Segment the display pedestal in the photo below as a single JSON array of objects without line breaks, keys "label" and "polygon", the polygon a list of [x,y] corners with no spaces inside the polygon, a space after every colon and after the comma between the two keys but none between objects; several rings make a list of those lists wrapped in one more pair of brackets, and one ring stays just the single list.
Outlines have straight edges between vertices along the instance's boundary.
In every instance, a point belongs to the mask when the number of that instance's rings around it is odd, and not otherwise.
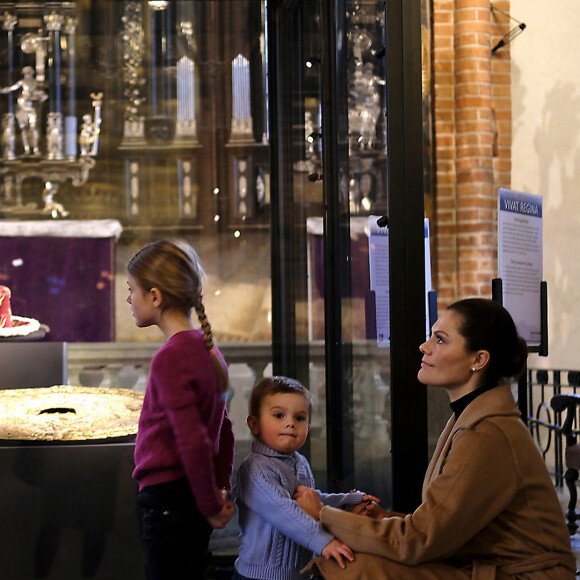
[{"label": "display pedestal", "polygon": [[140,543],[135,504],[136,486],[130,476],[133,466],[133,442],[110,444],[77,444],[71,445],[53,444],[0,447],[0,491],[4,499],[0,508],[0,541],[3,548],[2,577],[24,580],[38,578],[57,578],[61,580],[77,580],[84,578],[103,580],[144,577],[144,560]]},{"label": "display pedestal", "polygon": [[117,220],[91,220],[83,221],[54,220],[50,221],[38,221],[0,222],[0,283],[10,288],[12,293],[12,314],[36,319],[50,328],[44,340],[60,342],[106,342],[115,340],[114,284],[116,241],[123,230]]}]

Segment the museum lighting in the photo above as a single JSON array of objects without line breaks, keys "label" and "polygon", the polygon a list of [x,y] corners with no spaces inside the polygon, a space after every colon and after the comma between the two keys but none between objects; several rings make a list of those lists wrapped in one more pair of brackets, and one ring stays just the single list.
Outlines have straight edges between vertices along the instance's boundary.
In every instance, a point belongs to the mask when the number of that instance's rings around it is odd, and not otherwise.
[{"label": "museum lighting", "polygon": [[158,11],[166,9],[168,4],[168,0],[149,0],[148,5],[154,10],[158,10]]},{"label": "museum lighting", "polygon": [[371,55],[378,59],[379,59],[384,57],[386,53],[386,48],[383,46],[376,50],[371,50]]}]

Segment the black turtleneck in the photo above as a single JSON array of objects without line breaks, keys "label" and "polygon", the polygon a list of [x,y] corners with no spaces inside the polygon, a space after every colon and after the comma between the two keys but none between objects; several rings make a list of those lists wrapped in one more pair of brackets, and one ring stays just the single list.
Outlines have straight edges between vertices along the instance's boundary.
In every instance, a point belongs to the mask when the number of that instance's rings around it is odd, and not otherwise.
[{"label": "black turtleneck", "polygon": [[461,414],[470,403],[478,397],[478,396],[494,387],[495,385],[491,386],[482,386],[458,399],[450,403],[451,408],[455,416],[456,421]]}]

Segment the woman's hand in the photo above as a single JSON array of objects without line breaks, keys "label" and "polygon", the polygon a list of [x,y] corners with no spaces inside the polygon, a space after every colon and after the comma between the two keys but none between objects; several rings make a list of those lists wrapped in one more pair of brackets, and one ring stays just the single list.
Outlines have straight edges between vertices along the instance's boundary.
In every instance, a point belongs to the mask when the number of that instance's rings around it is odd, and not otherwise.
[{"label": "woman's hand", "polygon": [[351,511],[353,513],[376,519],[382,519],[387,512],[381,508],[378,504],[380,503],[380,499],[374,496],[370,495],[364,495],[363,500],[360,504],[356,505]]},{"label": "woman's hand", "polygon": [[320,519],[320,511],[323,506],[315,490],[305,486],[298,486],[296,492],[293,497],[302,509],[317,521]]},{"label": "woman's hand", "polygon": [[205,518],[213,529],[223,529],[232,518],[234,514],[234,506],[230,499],[227,490],[218,490],[218,499],[222,505],[221,511],[214,515]]},{"label": "woman's hand", "polygon": [[322,556],[327,560],[334,558],[337,562],[341,568],[346,568],[345,564],[343,561],[343,557],[350,561],[354,561],[354,556],[351,550],[347,545],[343,544],[334,538],[324,549],[322,552]]}]

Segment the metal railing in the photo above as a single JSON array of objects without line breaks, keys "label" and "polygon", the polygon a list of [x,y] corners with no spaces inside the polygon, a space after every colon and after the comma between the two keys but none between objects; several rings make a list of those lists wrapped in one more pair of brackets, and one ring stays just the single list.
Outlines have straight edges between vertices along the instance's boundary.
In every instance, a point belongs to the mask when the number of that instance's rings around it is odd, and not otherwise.
[{"label": "metal railing", "polygon": [[[565,444],[561,430],[563,419],[560,413],[554,411],[550,405],[552,397],[559,394],[580,394],[580,371],[570,370],[538,369],[528,369],[527,382],[527,416],[528,426],[545,460],[549,470],[553,473],[555,483],[558,487],[562,487],[564,482],[564,450]],[[577,411],[574,427],[574,432],[580,435],[580,411]]]}]

